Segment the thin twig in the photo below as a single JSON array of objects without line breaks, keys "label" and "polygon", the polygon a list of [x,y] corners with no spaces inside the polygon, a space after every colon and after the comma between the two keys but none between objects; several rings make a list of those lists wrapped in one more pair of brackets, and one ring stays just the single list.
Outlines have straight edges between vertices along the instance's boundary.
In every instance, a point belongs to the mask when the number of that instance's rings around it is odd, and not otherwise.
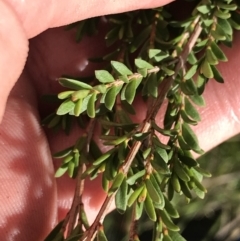
[{"label": "thin twig", "polygon": [[82,199],[83,188],[84,184],[84,180],[81,179],[81,176],[84,168],[81,164],[78,170],[77,179],[77,183],[76,185],[74,197],[71,208],[69,212],[69,218],[67,235],[68,238],[71,234],[73,230],[76,223],[77,217],[79,213],[79,210],[80,206],[79,206],[82,201],[81,199]]},{"label": "thin twig", "polygon": [[130,241],[134,240],[134,236],[136,235],[137,231],[137,227],[138,221],[136,219],[136,201],[133,205],[131,218],[131,222],[129,230],[129,239]]},{"label": "thin twig", "polygon": [[[82,178],[82,174],[85,170],[86,168],[85,164],[80,164],[78,168],[78,171],[76,179],[77,181],[74,196],[71,207],[64,221],[63,226],[63,228],[64,232],[67,226],[67,236],[68,238],[71,234],[76,224],[81,225],[81,223],[80,218],[79,220],[80,222],[77,222],[78,216],[79,216],[81,211],[80,206],[82,202],[82,196],[84,188],[84,184],[85,180],[83,179]],[[89,152],[89,144],[94,132],[94,129],[96,121],[95,119],[91,119],[87,129],[86,132],[88,135],[87,142],[85,148],[86,151]]]}]

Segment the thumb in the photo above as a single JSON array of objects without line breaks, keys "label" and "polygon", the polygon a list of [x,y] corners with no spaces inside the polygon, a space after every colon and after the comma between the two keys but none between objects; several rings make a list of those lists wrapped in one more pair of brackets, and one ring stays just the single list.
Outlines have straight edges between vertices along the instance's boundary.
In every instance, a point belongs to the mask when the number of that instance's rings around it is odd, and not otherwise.
[{"label": "thumb", "polygon": [[20,75],[23,69],[27,55],[28,49],[28,43],[27,38],[19,20],[10,7],[5,3],[0,0],[0,54],[0,87],[0,122],[1,122],[6,103],[9,93],[13,86],[16,81]]},{"label": "thumb", "polygon": [[161,6],[170,2],[172,0],[147,0],[143,1],[131,0],[114,1],[110,0],[91,0],[87,1],[83,0],[75,0],[63,1],[53,0],[49,1],[39,0],[33,1],[31,0],[21,1],[17,3],[15,0],[8,0],[6,1],[0,0],[0,53],[0,82],[1,86],[0,93],[0,122],[1,122],[9,93],[22,71],[24,67],[28,51],[28,43],[27,39],[35,36],[48,28],[65,25],[77,21],[92,17],[144,8],[151,8]]}]

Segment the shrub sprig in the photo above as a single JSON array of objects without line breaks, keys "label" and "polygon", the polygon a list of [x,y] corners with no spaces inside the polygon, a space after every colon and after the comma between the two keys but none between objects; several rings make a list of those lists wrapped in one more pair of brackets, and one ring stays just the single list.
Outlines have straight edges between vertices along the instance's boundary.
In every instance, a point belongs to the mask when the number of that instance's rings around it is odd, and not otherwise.
[{"label": "shrub sprig", "polygon": [[[50,128],[61,128],[68,133],[73,119],[83,122],[90,120],[87,129],[83,128],[84,133],[73,146],[54,154],[54,158],[62,158],[62,163],[54,176],[61,177],[66,171],[71,178],[77,178],[77,185],[72,207],[64,221],[60,223],[45,240],[48,241],[107,240],[102,223],[110,204],[114,199],[117,210],[122,214],[128,209],[133,210],[129,232],[129,240],[139,240],[135,226],[144,211],[154,223],[153,241],[184,240],[178,232],[179,228],[172,219],[180,217],[171,201],[176,193],[184,196],[190,202],[193,196],[204,198],[207,191],[201,183],[203,177],[210,177],[211,173],[201,168],[193,153],[203,154],[202,150],[192,126],[197,125],[201,118],[196,107],[206,105],[202,95],[208,81],[213,79],[222,84],[224,79],[217,67],[219,62],[226,62],[227,58],[219,45],[232,46],[233,29],[240,30],[239,1],[229,0],[203,0],[197,1],[191,13],[182,21],[177,21],[171,13],[171,4],[163,7],[108,16],[104,16],[105,20],[109,23],[110,29],[105,38],[107,47],[113,45],[118,46],[106,55],[90,61],[107,61],[106,69],[96,71],[91,85],[82,80],[60,77],[58,82],[67,89],[58,94],[58,98],[62,101],[57,110],[43,121],[44,125]],[[93,224],[89,225],[86,216],[82,199],[85,178],[95,179],[100,173],[102,177],[102,186],[106,194],[106,198]],[[135,112],[133,103],[137,94],[141,95],[144,100],[150,103],[145,120],[140,123],[133,123],[131,117]],[[93,34],[97,32],[99,17],[77,23],[71,26],[78,28],[76,40],[80,41],[85,34]],[[103,154],[92,138],[96,123],[101,127],[102,133],[99,139],[108,147],[108,151]],[[162,126],[156,123],[155,118],[165,99],[168,103]],[[169,141],[162,143],[160,136],[166,136]]]}]

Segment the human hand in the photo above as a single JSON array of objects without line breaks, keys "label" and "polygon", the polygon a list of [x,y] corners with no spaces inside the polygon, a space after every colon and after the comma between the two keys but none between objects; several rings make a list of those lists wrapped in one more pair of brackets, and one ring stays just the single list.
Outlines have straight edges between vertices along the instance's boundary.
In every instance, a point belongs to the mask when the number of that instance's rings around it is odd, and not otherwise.
[{"label": "human hand", "polygon": [[[65,147],[71,145],[81,133],[78,129],[67,141],[63,141],[64,135],[60,133],[56,135],[50,132],[47,139],[39,124],[39,114],[38,97],[43,93],[48,93],[57,89],[55,79],[63,74],[80,75],[83,67],[85,75],[97,66],[86,66],[86,57],[101,54],[103,50],[103,43],[93,44],[94,40],[87,39],[77,45],[74,41],[73,32],[65,32],[61,29],[53,29],[46,32],[31,41],[30,46],[30,54],[28,62],[21,76],[9,96],[0,130],[0,150],[1,154],[0,171],[1,189],[0,196],[0,212],[1,216],[0,227],[0,237],[4,240],[43,240],[57,220],[62,218],[70,206],[75,182],[62,178],[58,179],[56,184],[49,146],[53,152],[60,150]],[[76,3],[70,4],[68,0],[67,6],[45,7],[39,1],[39,7],[33,6],[37,13],[29,10],[31,3],[17,9],[20,20],[7,18],[13,14],[11,10],[6,10],[6,3],[0,2],[0,8],[5,10],[1,16],[7,16],[6,30],[7,34],[0,35],[10,39],[0,39],[1,57],[0,56],[1,102],[0,108],[4,109],[6,97],[22,70],[27,53],[27,36],[32,37],[49,27],[66,24],[80,19],[76,13]],[[238,64],[239,52],[236,47],[226,52],[230,62],[222,65],[221,70],[227,82],[223,85],[218,84],[213,81],[207,86],[206,97],[207,107],[202,109],[202,121],[196,129],[202,148],[206,151],[228,138],[239,132],[239,117],[238,96],[239,86],[236,81],[240,71]],[[104,193],[96,190],[97,180],[93,183],[89,183],[84,195],[88,215],[92,221],[104,198]],[[81,19],[92,16],[113,13],[116,9],[121,12],[144,7],[140,6],[136,7],[137,1],[133,1],[123,7],[106,4],[109,8],[104,9],[99,7],[90,7],[91,11],[87,10],[86,2]],[[135,103],[139,119],[145,118],[142,109],[142,103]],[[145,7],[153,7],[157,1],[153,3],[144,1]],[[39,13],[39,24],[32,19]],[[88,4],[94,5],[94,1],[88,1]],[[11,63],[15,60],[16,66]],[[9,70],[7,74],[5,70]]]}]

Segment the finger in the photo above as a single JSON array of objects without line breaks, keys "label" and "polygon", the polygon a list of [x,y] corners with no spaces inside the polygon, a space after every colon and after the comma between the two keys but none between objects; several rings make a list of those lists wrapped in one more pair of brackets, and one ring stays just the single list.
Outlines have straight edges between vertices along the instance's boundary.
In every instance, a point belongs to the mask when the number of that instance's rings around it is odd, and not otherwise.
[{"label": "finger", "polygon": [[13,11],[11,9],[6,3],[0,0],[0,54],[0,86],[1,84],[0,93],[0,124],[3,115],[8,95],[15,82],[21,73],[23,69],[26,60],[28,49],[28,42],[23,28],[22,27],[20,22]]},{"label": "finger", "polygon": [[146,0],[142,1],[132,0],[123,0],[119,1],[105,0],[97,1],[99,0],[88,0],[90,1],[80,0],[59,1],[57,0],[45,1],[40,0],[34,1],[29,0],[25,1],[20,1],[17,5],[15,0],[7,0],[12,7],[16,12],[26,31],[28,38],[32,37],[49,28],[59,26],[65,25],[73,22],[97,16],[102,16],[108,14],[119,13],[138,9],[158,7],[167,4],[172,0]]},{"label": "finger", "polygon": [[8,100],[5,114],[2,122],[0,125],[0,186],[0,198],[1,202],[0,209],[0,235],[1,239],[6,241],[15,240],[27,241],[31,240],[42,241],[53,227],[55,225],[57,217],[56,198],[56,188],[55,181],[53,177],[53,168],[51,156],[45,136],[39,125],[39,120],[36,108],[37,105],[34,90],[25,76],[22,76],[12,91]]}]

